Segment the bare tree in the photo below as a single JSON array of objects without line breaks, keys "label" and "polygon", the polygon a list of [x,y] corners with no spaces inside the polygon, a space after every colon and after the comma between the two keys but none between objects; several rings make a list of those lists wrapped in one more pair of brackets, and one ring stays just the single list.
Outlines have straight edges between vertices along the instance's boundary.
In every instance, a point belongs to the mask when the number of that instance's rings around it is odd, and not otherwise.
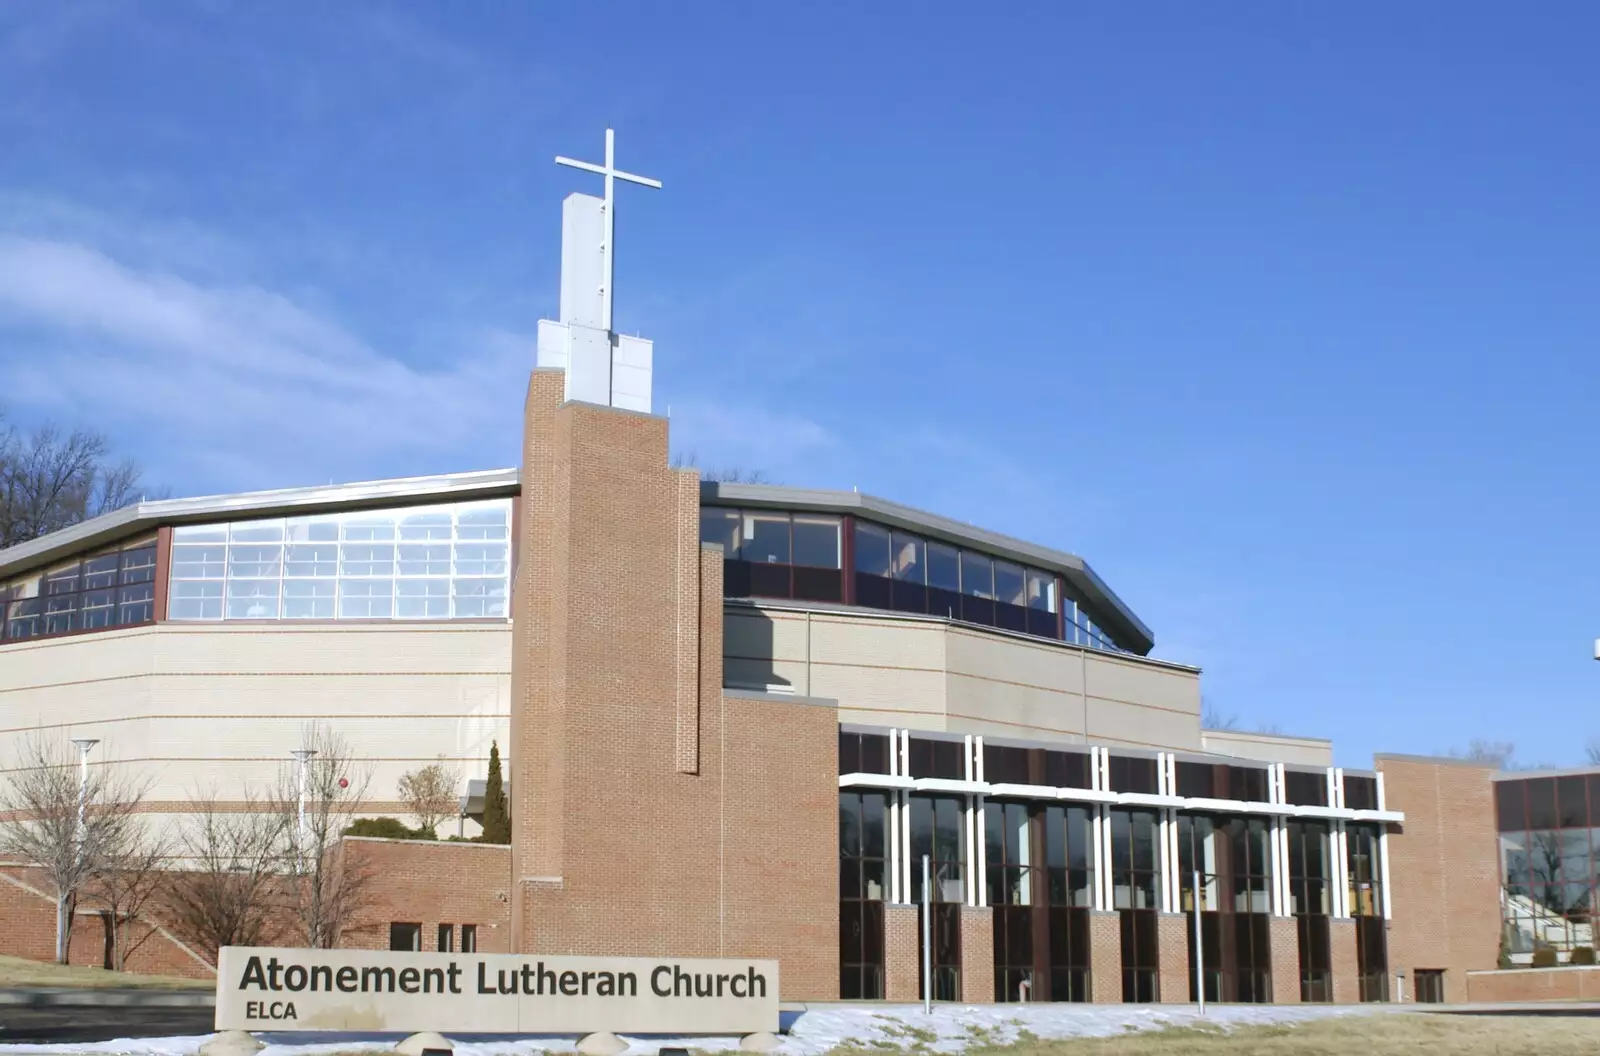
[{"label": "bare tree", "polygon": [[130,459],[114,460],[106,437],[96,432],[82,429],[65,432],[49,422],[26,434],[7,424],[0,414],[0,549],[15,545],[124,506],[140,498],[140,468]]},{"label": "bare tree", "polygon": [[460,809],[460,771],[446,765],[441,756],[439,761],[403,774],[398,783],[399,796],[409,812],[418,819],[420,829],[427,830],[437,835],[437,826],[442,822],[457,815]]},{"label": "bare tree", "polygon": [[1594,765],[1600,765],[1600,738],[1596,738],[1591,740],[1585,749],[1586,759],[1589,764]]},{"label": "bare tree", "polygon": [[1515,746],[1513,742],[1495,741],[1475,738],[1469,741],[1466,749],[1452,749],[1447,753],[1450,757],[1487,764],[1503,770],[1512,769]]},{"label": "bare tree", "polygon": [[162,899],[172,931],[214,963],[222,945],[262,945],[277,938],[280,928],[278,911],[286,818],[271,803],[246,792],[242,802],[231,808],[220,803],[214,792],[194,797],[188,821],[178,840],[183,866],[168,876]]},{"label": "bare tree", "polygon": [[322,723],[313,723],[304,731],[303,749],[312,753],[305,762],[285,764],[274,797],[277,812],[284,818],[287,867],[294,881],[286,887],[290,910],[299,927],[301,941],[312,948],[333,948],[367,904],[371,873],[361,861],[344,855],[340,835],[353,822],[370,784],[371,769],[359,763],[344,738]]},{"label": "bare tree", "polygon": [[0,797],[0,810],[15,819],[0,830],[0,851],[40,870],[52,886],[57,908],[56,963],[67,963],[73,919],[78,899],[91,882],[115,868],[128,846],[128,830],[150,784],[129,779],[116,766],[103,764],[80,772],[80,756],[65,737],[33,736],[24,741],[10,779]]},{"label": "bare tree", "polygon": [[1202,700],[1201,726],[1205,729],[1217,731],[1233,731],[1240,729],[1240,720],[1236,713],[1223,713],[1219,710],[1208,700]]},{"label": "bare tree", "polygon": [[[140,824],[138,816],[128,815],[122,830],[111,842],[104,867],[94,878],[89,890],[91,900],[99,906],[105,933],[104,968],[124,972],[129,957],[154,934],[154,926],[143,917],[147,907],[157,904],[168,875],[172,846],[169,833]],[[142,932],[134,926],[143,921]]]},{"label": "bare tree", "polygon": [[764,470],[739,467],[711,467],[701,468],[696,452],[677,452],[673,455],[670,464],[673,469],[695,468],[700,470],[701,480],[723,483],[758,484],[772,484],[777,483]]}]

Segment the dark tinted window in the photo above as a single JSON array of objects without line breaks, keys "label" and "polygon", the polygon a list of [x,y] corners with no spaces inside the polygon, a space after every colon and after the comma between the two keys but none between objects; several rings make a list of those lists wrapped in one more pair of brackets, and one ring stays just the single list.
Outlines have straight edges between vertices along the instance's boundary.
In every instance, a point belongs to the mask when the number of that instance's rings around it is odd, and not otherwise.
[{"label": "dark tinted window", "polygon": [[1529,815],[1529,827],[1533,829],[1549,829],[1556,828],[1558,818],[1555,795],[1555,780],[1550,778],[1540,778],[1527,780],[1526,787]]},{"label": "dark tinted window", "polygon": [[1209,764],[1178,761],[1176,767],[1177,795],[1190,798],[1215,798],[1214,767]]},{"label": "dark tinted window", "polygon": [[889,774],[888,737],[882,734],[866,734],[841,731],[839,738],[839,774],[858,773]]},{"label": "dark tinted window", "polygon": [[1585,779],[1581,776],[1559,777],[1557,784],[1558,807],[1561,827],[1582,828],[1589,826],[1585,790]]},{"label": "dark tinted window", "polygon": [[910,768],[912,777],[927,777],[963,780],[966,776],[963,754],[966,746],[960,741],[939,741],[926,739],[912,738],[910,745]]},{"label": "dark tinted window", "polygon": [[1287,802],[1292,805],[1313,806],[1327,806],[1327,777],[1325,772],[1299,772],[1290,770],[1285,772],[1285,786]]},{"label": "dark tinted window", "polygon": [[1119,756],[1113,756],[1109,762],[1111,791],[1155,794],[1158,790],[1157,767],[1154,759]]},{"label": "dark tinted window", "polygon": [[1502,781],[1495,783],[1498,829],[1503,832],[1520,832],[1528,829],[1526,813],[1526,781]]},{"label": "dark tinted window", "polygon": [[1378,808],[1376,790],[1376,779],[1372,777],[1355,776],[1346,774],[1344,780],[1345,807],[1349,810],[1373,810]]},{"label": "dark tinted window", "polygon": [[1267,772],[1263,769],[1248,767],[1228,767],[1229,799],[1252,802],[1266,802],[1268,798],[1267,785]]},{"label": "dark tinted window", "polygon": [[1045,752],[1046,764],[1046,783],[1052,786],[1079,788],[1091,788],[1090,758],[1086,753],[1049,750]]}]

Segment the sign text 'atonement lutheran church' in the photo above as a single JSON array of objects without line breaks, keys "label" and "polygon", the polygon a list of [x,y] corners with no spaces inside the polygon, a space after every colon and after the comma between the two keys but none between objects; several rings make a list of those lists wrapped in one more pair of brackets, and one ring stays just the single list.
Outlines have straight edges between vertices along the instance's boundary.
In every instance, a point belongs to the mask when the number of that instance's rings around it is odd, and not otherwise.
[{"label": "sign text 'atonement lutheran church'", "polygon": [[538,956],[228,947],[220,952],[216,1014],[217,1030],[342,1030],[584,1034],[601,1030],[636,1033],[743,1034],[778,1030],[778,963],[768,960]]}]

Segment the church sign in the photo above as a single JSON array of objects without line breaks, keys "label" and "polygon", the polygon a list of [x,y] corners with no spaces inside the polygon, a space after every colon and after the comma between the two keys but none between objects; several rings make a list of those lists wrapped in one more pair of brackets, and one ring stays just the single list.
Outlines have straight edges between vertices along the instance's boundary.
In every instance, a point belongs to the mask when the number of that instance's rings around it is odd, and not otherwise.
[{"label": "church sign", "polygon": [[553,956],[225,947],[219,955],[216,1030],[300,1030],[534,1034],[584,1034],[589,1033],[746,1034],[779,1029],[778,964],[759,960]]}]

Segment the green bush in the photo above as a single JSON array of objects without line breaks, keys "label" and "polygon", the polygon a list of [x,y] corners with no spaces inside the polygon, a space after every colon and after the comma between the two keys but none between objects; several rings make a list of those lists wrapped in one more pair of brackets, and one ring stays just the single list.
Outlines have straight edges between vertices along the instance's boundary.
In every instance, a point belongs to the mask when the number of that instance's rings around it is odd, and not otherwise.
[{"label": "green bush", "polygon": [[1573,965],[1594,965],[1596,961],[1595,949],[1588,946],[1574,947],[1569,956],[1569,963]]},{"label": "green bush", "polygon": [[1547,946],[1539,946],[1532,954],[1532,966],[1537,968],[1555,967],[1558,962],[1556,951],[1552,948]]},{"label": "green bush", "polygon": [[370,837],[403,840],[433,840],[437,838],[432,829],[411,829],[398,819],[391,817],[360,818],[345,829],[343,834],[347,836]]}]

